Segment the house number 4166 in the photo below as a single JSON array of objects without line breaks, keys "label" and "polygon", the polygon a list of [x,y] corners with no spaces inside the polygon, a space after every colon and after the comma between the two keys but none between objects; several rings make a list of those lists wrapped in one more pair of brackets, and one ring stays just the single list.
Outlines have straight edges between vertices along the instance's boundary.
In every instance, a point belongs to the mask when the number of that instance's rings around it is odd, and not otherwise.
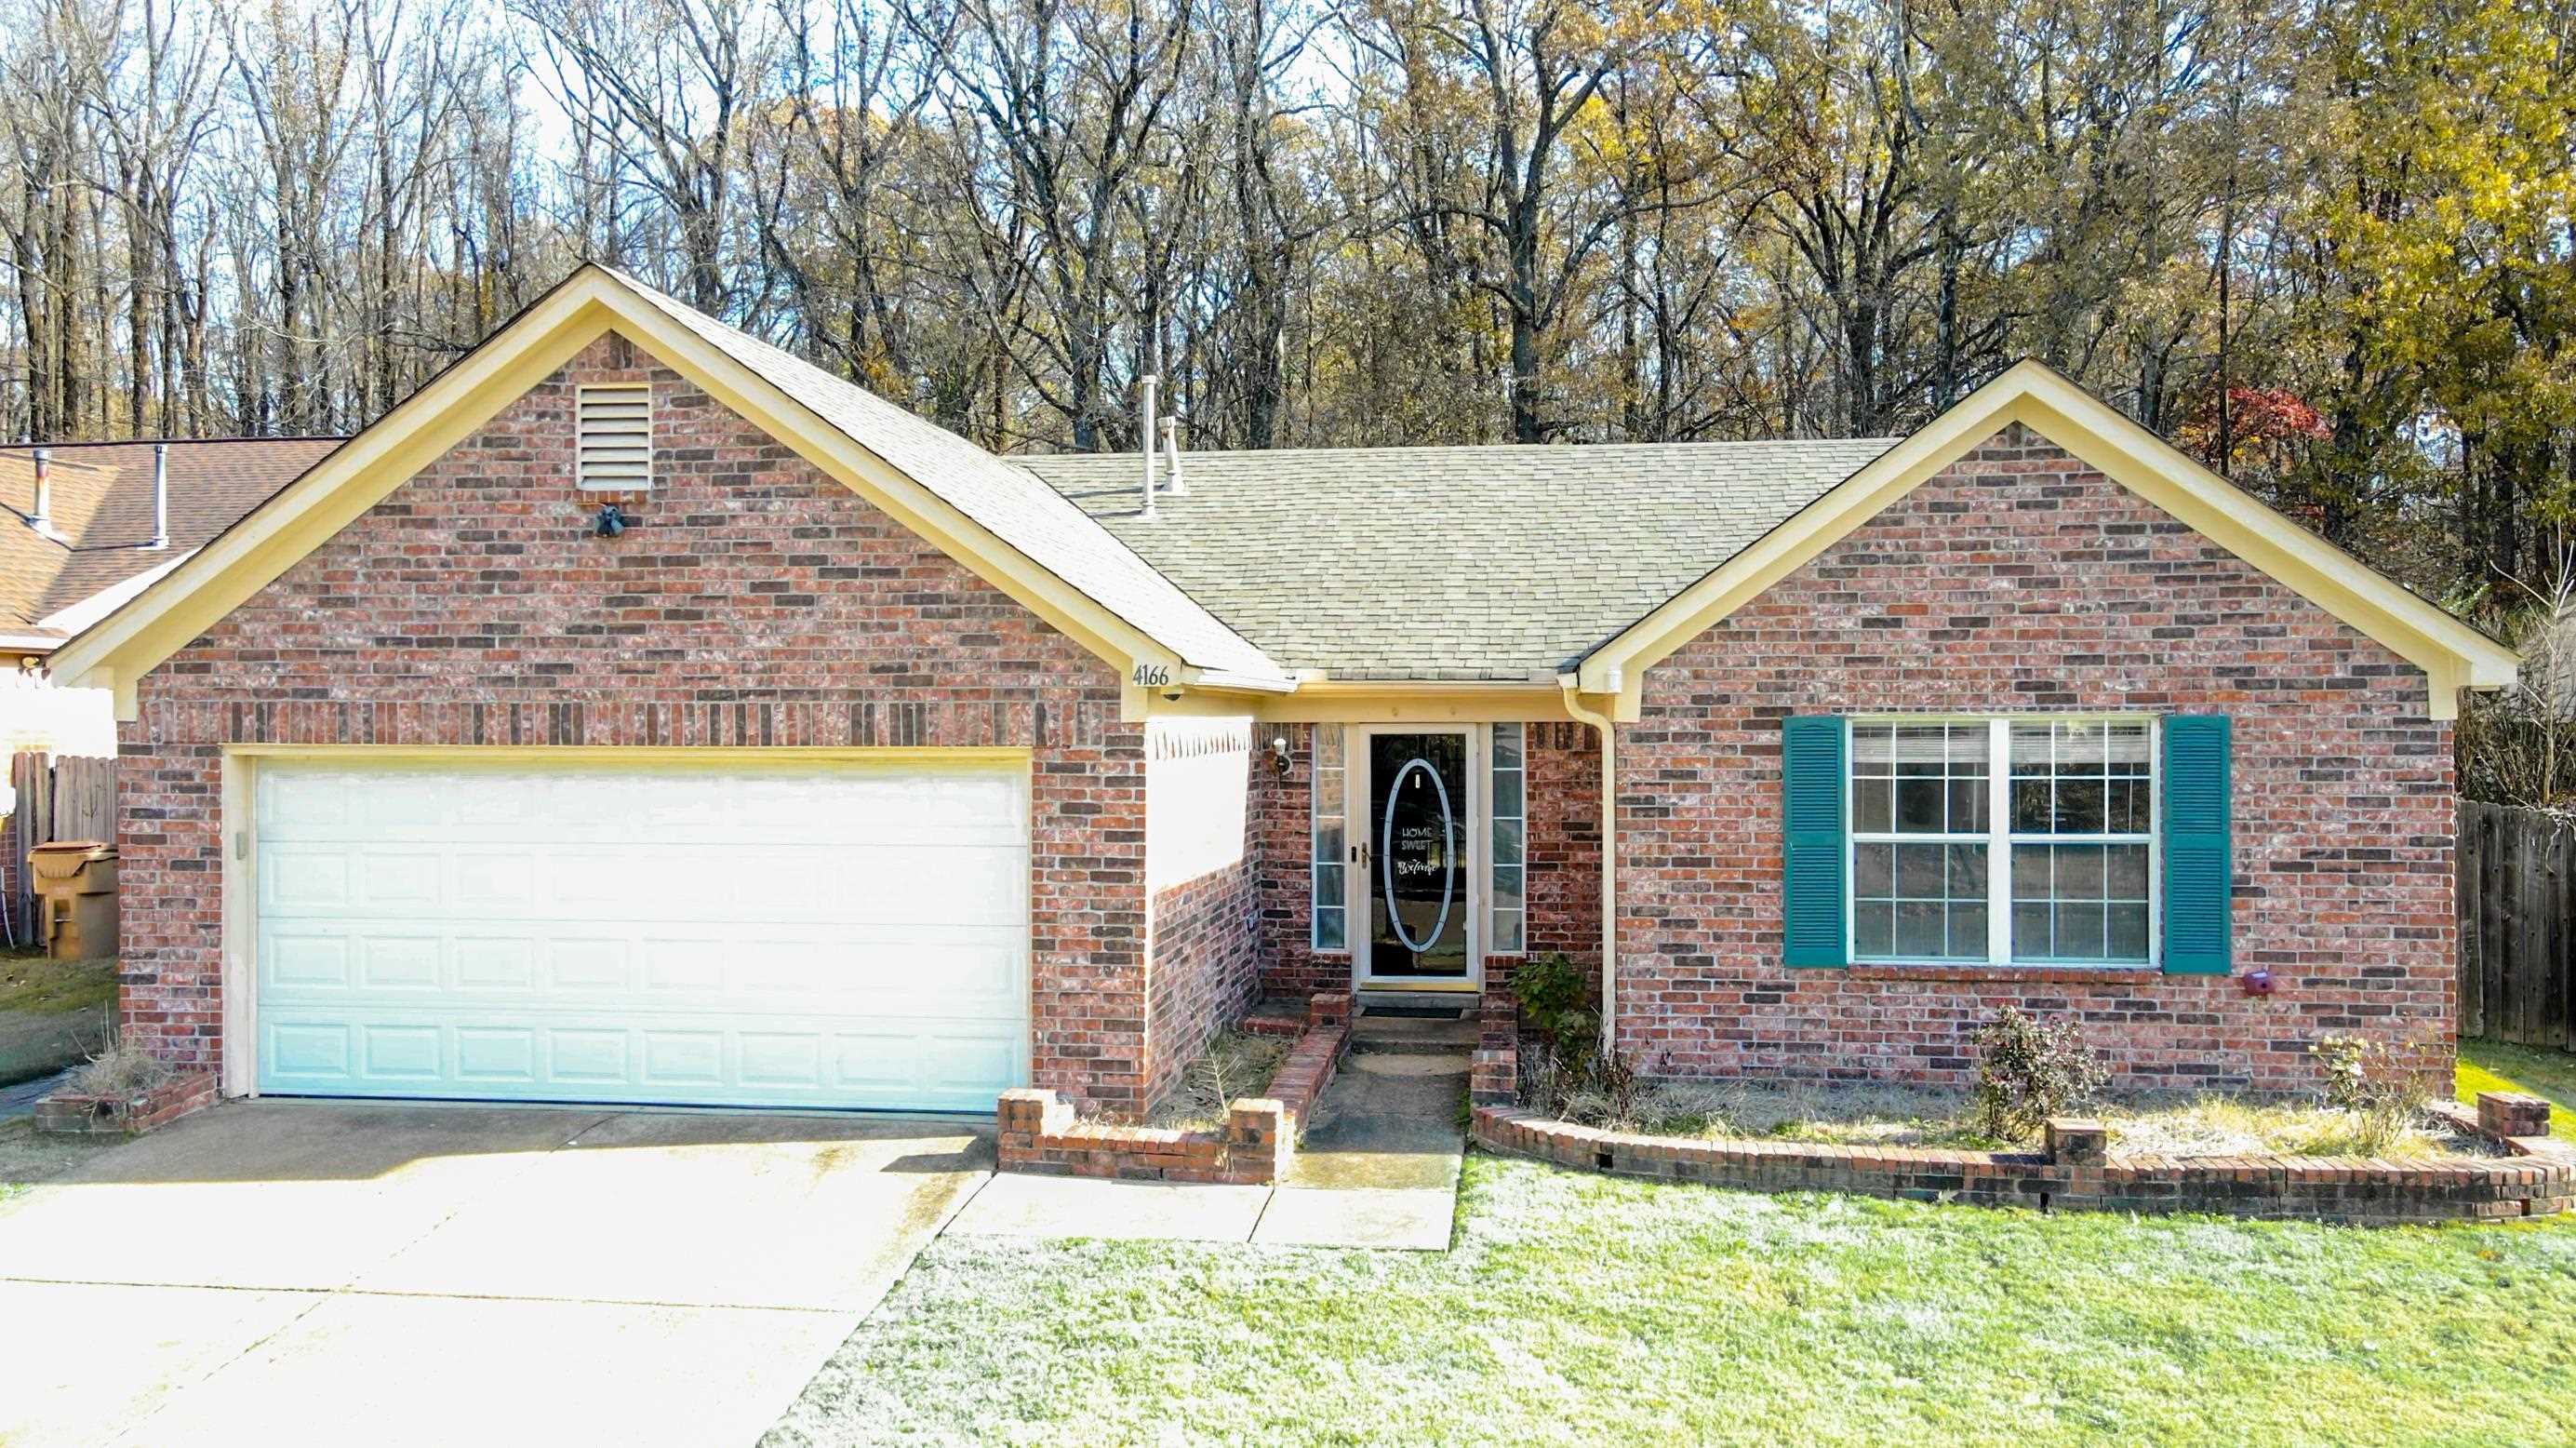
[{"label": "house number 4166", "polygon": [[1160,687],[1171,683],[1171,673],[1167,666],[1141,663],[1134,666],[1132,678],[1135,685],[1142,687]]}]

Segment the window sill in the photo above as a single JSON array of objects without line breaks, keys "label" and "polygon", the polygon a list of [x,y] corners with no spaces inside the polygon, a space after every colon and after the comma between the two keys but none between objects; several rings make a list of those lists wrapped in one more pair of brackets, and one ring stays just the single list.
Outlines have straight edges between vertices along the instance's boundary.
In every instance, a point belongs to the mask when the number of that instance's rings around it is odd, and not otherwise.
[{"label": "window sill", "polygon": [[2159,978],[2162,972],[2152,964],[2097,966],[2029,965],[1979,963],[1856,963],[1846,968],[1851,979],[1901,981],[2011,982],[2021,984],[2130,984],[2142,978]]}]

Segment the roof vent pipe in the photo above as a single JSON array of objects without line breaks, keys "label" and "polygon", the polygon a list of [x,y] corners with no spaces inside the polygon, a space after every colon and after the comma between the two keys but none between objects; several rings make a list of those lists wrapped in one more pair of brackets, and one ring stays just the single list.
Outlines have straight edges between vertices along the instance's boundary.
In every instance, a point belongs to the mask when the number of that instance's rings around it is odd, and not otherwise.
[{"label": "roof vent pipe", "polygon": [[153,467],[154,507],[153,532],[148,547],[154,549],[167,549],[169,542],[168,520],[169,510],[169,498],[167,464],[168,443],[155,443]]},{"label": "roof vent pipe", "polygon": [[1157,413],[1158,377],[1148,372],[1140,378],[1143,423],[1140,429],[1140,449],[1142,456],[1142,517],[1154,517],[1157,486],[1156,468],[1157,458],[1153,433]]},{"label": "roof vent pipe", "polygon": [[38,447],[33,450],[34,485],[30,524],[40,532],[49,532],[53,529],[50,514],[50,448]]},{"label": "roof vent pipe", "polygon": [[1160,423],[1165,446],[1170,495],[1178,497],[1189,496],[1182,468],[1179,429],[1180,419],[1176,416],[1164,416]]}]

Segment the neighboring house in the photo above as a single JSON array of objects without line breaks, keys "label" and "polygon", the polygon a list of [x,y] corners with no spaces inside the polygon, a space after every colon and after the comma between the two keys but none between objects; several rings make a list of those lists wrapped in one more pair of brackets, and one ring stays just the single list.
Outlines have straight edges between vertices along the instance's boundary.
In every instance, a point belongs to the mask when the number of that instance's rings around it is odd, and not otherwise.
[{"label": "neighboring house", "polygon": [[1614,1043],[1651,1073],[1963,1080],[1973,1025],[2007,1002],[2082,1017],[2127,1084],[2308,1085],[2315,1037],[2346,1030],[2446,1054],[2453,999],[2451,723],[2461,689],[2509,685],[2514,655],[2256,503],[2044,367],[2020,365],[1904,440],[1196,455],[1145,517],[1136,459],[1002,459],[611,271],[586,267],[248,518],[58,651],[57,672],[114,689],[124,724],[124,1014],[129,1031],[184,1063],[220,1067],[229,1092],[980,1109],[1024,1081],[1127,1115],[1166,1092],[1207,1036],[1266,991],[1476,992],[1541,950],[1600,967]]},{"label": "neighboring house", "polygon": [[342,442],[342,438],[241,438],[0,446],[0,664],[41,663],[67,638],[96,622],[294,479]]},{"label": "neighboring house", "polygon": [[[100,620],[337,446],[341,438],[183,440],[0,446],[0,670],[27,672],[41,666],[65,639]],[[114,720],[101,691],[42,687],[42,676],[0,681],[0,766],[13,751],[110,756],[118,750]],[[0,778],[0,892],[16,887],[16,802],[9,777]]]}]

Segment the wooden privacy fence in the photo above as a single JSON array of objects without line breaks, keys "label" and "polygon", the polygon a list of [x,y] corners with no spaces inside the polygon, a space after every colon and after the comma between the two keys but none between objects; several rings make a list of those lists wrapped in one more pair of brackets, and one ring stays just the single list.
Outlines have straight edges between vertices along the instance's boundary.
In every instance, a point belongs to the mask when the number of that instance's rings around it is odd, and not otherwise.
[{"label": "wooden privacy fence", "polygon": [[2576,951],[2576,824],[2547,812],[2461,800],[2457,858],[2459,1035],[2576,1051],[2576,1034],[2571,1034],[2571,951]]},{"label": "wooden privacy fence", "polygon": [[10,782],[15,791],[15,804],[7,828],[4,859],[0,859],[9,892],[9,917],[14,935],[22,943],[29,939],[29,922],[34,919],[27,861],[31,847],[59,840],[116,841],[116,760],[109,758],[20,753],[10,759]]}]

